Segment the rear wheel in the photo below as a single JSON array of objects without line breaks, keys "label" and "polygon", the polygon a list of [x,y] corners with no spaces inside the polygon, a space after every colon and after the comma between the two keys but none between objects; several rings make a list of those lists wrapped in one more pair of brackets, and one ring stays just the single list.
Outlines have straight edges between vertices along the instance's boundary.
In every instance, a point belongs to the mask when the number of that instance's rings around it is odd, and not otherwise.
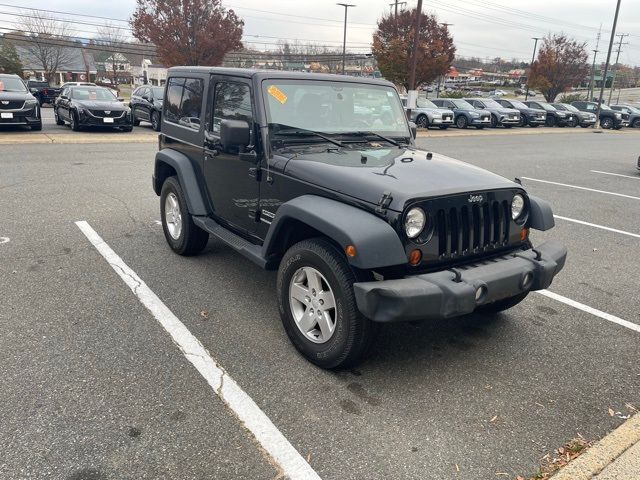
[{"label": "rear wheel", "polygon": [[461,129],[466,129],[468,126],[468,121],[466,117],[467,116],[461,115],[456,119],[456,126]]},{"label": "rear wheel", "polygon": [[196,225],[188,211],[184,194],[177,177],[170,177],[165,180],[162,188],[160,197],[162,225],[166,240],[173,251],[181,255],[187,256],[196,254],[202,251],[206,246],[210,235]]},{"label": "rear wheel", "polygon": [[515,306],[524,300],[527,296],[529,292],[525,292],[512,297],[508,298],[478,307],[477,311],[481,313],[498,313],[502,311],[506,310]]},{"label": "rear wheel", "polygon": [[282,260],[278,271],[277,286],[279,309],[285,331],[296,348],[311,362],[323,368],[340,368],[354,365],[363,358],[374,339],[379,326],[362,315],[357,308],[352,284],[357,281],[356,274],[349,265],[343,253],[329,241],[321,238],[315,238],[302,241],[292,246],[287,252]]}]

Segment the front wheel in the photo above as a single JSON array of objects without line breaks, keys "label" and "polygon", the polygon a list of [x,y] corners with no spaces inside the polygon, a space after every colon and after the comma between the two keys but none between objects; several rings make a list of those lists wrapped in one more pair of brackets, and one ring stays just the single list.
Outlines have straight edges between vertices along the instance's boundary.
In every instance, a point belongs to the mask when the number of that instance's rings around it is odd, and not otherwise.
[{"label": "front wheel", "polygon": [[466,117],[467,116],[461,115],[456,119],[456,126],[460,129],[466,129],[468,125],[468,121]]},{"label": "front wheel", "polygon": [[277,281],[277,291],[280,314],[285,331],[298,351],[311,362],[323,368],[341,368],[354,365],[364,357],[378,330],[378,325],[363,316],[357,308],[352,284],[356,281],[356,274],[349,265],[342,251],[325,239],[315,238],[302,241],[292,246],[286,253],[279,267]]},{"label": "front wheel", "polygon": [[631,126],[633,127],[631,128],[640,128],[640,118],[635,120],[634,121]]},{"label": "front wheel", "polygon": [[556,119],[554,116],[550,115],[548,115],[546,121],[546,126],[548,127],[552,127],[556,126]]},{"label": "front wheel", "polygon": [[54,108],[54,116],[56,125],[61,126],[65,124],[65,123],[60,117],[58,113],[58,110]]},{"label": "front wheel", "polygon": [[529,292],[525,292],[512,297],[508,298],[478,307],[477,311],[481,313],[498,313],[511,308],[515,306],[524,300],[527,296]]},{"label": "front wheel", "polygon": [[613,126],[613,122],[612,118],[606,117],[604,119],[603,117],[600,123],[602,128],[605,129],[611,129]]},{"label": "front wheel", "polygon": [[151,121],[152,129],[155,131],[160,131],[161,125],[159,112],[155,111],[154,111],[151,116]]},{"label": "front wheel", "polygon": [[160,199],[162,225],[166,240],[172,250],[181,255],[187,256],[196,254],[202,251],[206,246],[210,235],[196,225],[188,211],[184,194],[177,177],[169,177],[165,181],[162,187]]},{"label": "front wheel", "polygon": [[491,127],[493,128],[497,128],[498,124],[499,124],[498,119],[495,115],[491,115]]},{"label": "front wheel", "polygon": [[81,128],[78,122],[78,117],[76,112],[71,110],[70,115],[70,126],[73,132],[74,131],[80,131]]}]

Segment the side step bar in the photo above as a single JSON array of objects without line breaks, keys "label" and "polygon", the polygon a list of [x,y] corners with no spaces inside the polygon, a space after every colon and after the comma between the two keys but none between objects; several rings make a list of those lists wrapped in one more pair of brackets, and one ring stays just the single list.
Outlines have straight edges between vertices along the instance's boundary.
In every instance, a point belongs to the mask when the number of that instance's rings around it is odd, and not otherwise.
[{"label": "side step bar", "polygon": [[198,216],[194,216],[193,220],[195,224],[235,250],[261,267],[266,269],[267,261],[262,255],[262,246],[254,244],[237,235],[225,228],[209,217]]}]

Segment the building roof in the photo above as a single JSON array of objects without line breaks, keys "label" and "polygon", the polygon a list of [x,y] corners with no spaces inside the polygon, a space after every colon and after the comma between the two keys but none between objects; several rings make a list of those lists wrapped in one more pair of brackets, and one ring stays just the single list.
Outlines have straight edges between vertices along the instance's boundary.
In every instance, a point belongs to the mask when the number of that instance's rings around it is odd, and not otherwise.
[{"label": "building roof", "polygon": [[[64,71],[77,72],[96,71],[96,67],[94,59],[92,55],[88,54],[80,47],[62,47],[62,61],[58,68],[59,73]],[[26,45],[15,45],[16,51],[21,61],[24,70],[42,71],[44,68],[42,64]]]}]

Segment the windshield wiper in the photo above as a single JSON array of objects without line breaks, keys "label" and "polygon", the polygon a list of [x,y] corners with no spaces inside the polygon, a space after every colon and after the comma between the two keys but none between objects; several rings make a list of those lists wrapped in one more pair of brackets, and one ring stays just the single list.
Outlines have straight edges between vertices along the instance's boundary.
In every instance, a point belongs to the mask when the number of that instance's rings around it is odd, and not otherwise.
[{"label": "windshield wiper", "polygon": [[324,140],[342,148],[346,147],[343,143],[329,137],[321,133],[314,131],[291,126],[284,125],[280,125],[283,129],[274,133],[277,135],[302,136],[313,136],[321,138]]},{"label": "windshield wiper", "polygon": [[400,143],[388,137],[382,135],[378,133],[370,131],[359,131],[357,132],[351,132],[344,134],[347,135],[357,135],[365,137],[368,136],[374,136],[395,146],[400,146]]}]

